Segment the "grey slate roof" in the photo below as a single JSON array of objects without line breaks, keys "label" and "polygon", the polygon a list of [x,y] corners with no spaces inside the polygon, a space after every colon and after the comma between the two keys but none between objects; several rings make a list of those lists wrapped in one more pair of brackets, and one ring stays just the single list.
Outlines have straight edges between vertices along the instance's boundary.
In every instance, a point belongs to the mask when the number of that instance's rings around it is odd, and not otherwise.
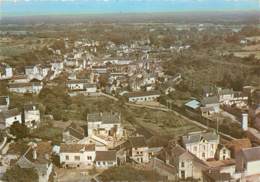
[{"label": "grey slate roof", "polygon": [[211,104],[215,104],[219,102],[219,100],[217,96],[214,96],[210,97],[204,97],[201,102],[203,106],[204,105]]},{"label": "grey slate roof", "polygon": [[121,121],[120,122],[120,117],[119,113],[105,112],[103,113],[96,113],[88,114],[87,117],[87,121],[90,122],[100,122],[110,124],[116,123],[120,123]]},{"label": "grey slate roof", "polygon": [[195,143],[200,142],[201,139],[204,139],[210,142],[210,141],[214,141],[219,140],[219,136],[215,133],[213,132],[209,132],[207,133],[197,133],[191,134],[184,136],[182,136],[182,141],[184,145],[192,143]]}]

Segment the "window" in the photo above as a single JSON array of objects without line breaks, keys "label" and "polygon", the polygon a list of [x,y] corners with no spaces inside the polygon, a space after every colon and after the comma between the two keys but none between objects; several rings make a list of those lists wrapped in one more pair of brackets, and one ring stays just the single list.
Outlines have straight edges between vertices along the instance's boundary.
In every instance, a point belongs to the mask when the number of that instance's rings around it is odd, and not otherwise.
[{"label": "window", "polygon": [[88,161],[89,160],[92,160],[92,156],[87,156]]},{"label": "window", "polygon": [[211,144],[211,149],[214,149],[214,144]]},{"label": "window", "polygon": [[181,178],[184,179],[185,179],[185,171],[181,171]]},{"label": "window", "polygon": [[69,160],[69,156],[65,156],[66,160]]},{"label": "window", "polygon": [[204,144],[203,146],[203,150],[206,150],[206,146]]},{"label": "window", "polygon": [[106,162],[103,162],[103,165],[106,165]]},{"label": "window", "polygon": [[205,153],[203,151],[202,156],[204,159],[205,157]]},{"label": "window", "polygon": [[81,160],[80,159],[80,156],[74,156],[74,160],[77,161]]},{"label": "window", "polygon": [[183,162],[181,162],[181,167],[185,167],[185,163]]},{"label": "window", "polygon": [[197,152],[197,146],[194,147],[194,152]]},{"label": "window", "polygon": [[224,148],[223,150],[223,154],[226,154],[226,150]]}]

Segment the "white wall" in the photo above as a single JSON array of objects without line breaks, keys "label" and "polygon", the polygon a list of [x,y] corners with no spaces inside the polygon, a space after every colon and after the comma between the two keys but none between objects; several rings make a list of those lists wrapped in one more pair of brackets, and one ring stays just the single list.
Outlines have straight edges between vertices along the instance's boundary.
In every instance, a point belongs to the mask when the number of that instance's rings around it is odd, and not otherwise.
[{"label": "white wall", "polygon": [[17,122],[22,123],[22,120],[21,115],[22,114],[18,115],[8,118],[7,117],[5,121],[6,127],[10,127],[15,121],[19,121]]}]

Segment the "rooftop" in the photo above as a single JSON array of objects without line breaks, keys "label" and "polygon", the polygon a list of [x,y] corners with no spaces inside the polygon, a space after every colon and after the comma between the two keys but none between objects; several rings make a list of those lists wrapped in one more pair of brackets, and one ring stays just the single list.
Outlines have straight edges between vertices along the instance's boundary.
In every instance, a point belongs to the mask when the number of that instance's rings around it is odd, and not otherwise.
[{"label": "rooftop", "polygon": [[219,140],[219,135],[214,132],[201,132],[197,133],[192,133],[185,136],[182,136],[182,141],[184,144],[184,145],[192,143],[197,143],[204,139],[209,142],[210,141],[215,141]]},{"label": "rooftop", "polygon": [[111,150],[109,151],[97,151],[96,154],[96,159],[94,160],[99,161],[115,161],[116,159],[116,151],[112,150],[114,151]]},{"label": "rooftop", "polygon": [[82,144],[68,144],[62,143],[60,146],[60,153],[78,153],[82,151],[95,151],[95,145],[93,144],[86,145]]},{"label": "rooftop", "polygon": [[142,97],[146,96],[159,95],[161,94],[160,91],[141,91],[137,92],[131,92],[126,94],[128,98],[129,97]]},{"label": "rooftop", "polygon": [[121,121],[120,114],[118,113],[109,112],[106,112],[102,113],[96,113],[88,114],[87,117],[87,121],[90,122],[100,122],[109,124],[116,123],[120,123]]},{"label": "rooftop", "polygon": [[131,147],[136,148],[147,147],[146,140],[145,142],[145,137],[143,136],[138,136],[134,137],[131,137],[130,136],[129,141],[131,145]]}]

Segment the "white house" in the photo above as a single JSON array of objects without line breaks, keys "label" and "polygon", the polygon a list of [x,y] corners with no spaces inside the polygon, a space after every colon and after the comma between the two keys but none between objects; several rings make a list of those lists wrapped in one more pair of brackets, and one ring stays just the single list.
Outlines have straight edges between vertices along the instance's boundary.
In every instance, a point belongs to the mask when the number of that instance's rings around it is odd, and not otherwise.
[{"label": "white house", "polygon": [[0,80],[8,79],[12,78],[13,74],[13,71],[12,66],[11,68],[8,64],[4,63],[0,63]]},{"label": "white house", "polygon": [[114,150],[110,150],[108,151],[96,151],[96,155],[95,164],[96,168],[105,169],[110,168],[108,167],[112,167],[117,165],[117,160],[116,151]]},{"label": "white house", "polygon": [[220,138],[219,135],[213,132],[199,132],[195,133],[191,133],[182,137],[182,142],[186,150],[193,154],[200,159],[205,161],[208,159],[214,159],[216,153]]},{"label": "white house", "polygon": [[121,115],[118,113],[113,113],[105,112],[103,113],[95,113],[89,114],[87,115],[88,127],[88,136],[96,135],[97,136],[102,136],[108,138],[110,137],[115,139],[119,139],[123,137],[124,131],[121,125]]},{"label": "white house", "polygon": [[37,126],[40,122],[41,121],[40,114],[39,105],[37,104],[26,104],[24,107],[24,122],[27,127],[32,128],[37,128]]},{"label": "white house", "polygon": [[233,100],[234,96],[234,92],[233,89],[220,89],[218,90],[219,102],[221,102],[223,104],[229,104],[230,100]]},{"label": "white house", "polygon": [[47,76],[49,71],[51,70],[49,66],[33,65],[31,66],[26,66],[25,69],[25,73],[28,77],[29,79],[33,79],[42,80]]},{"label": "white house", "polygon": [[134,161],[138,163],[148,163],[149,161],[149,154],[148,149],[149,149],[144,137],[145,136],[134,136],[136,137],[131,137],[129,138],[130,148],[129,153],[129,157]]},{"label": "white house", "polygon": [[9,110],[8,109],[8,108],[10,104],[10,100],[9,96],[0,96],[0,112],[3,111]]},{"label": "white house", "polygon": [[160,92],[158,91],[148,91],[144,92],[131,92],[126,94],[127,97],[129,102],[147,102],[156,101],[160,96]]},{"label": "white house", "polygon": [[0,112],[0,128],[5,128],[9,127],[15,122],[16,122],[22,123],[22,118],[21,114],[18,109],[13,109],[9,110]]},{"label": "white house", "polygon": [[95,145],[93,144],[88,145],[80,144],[61,144],[60,147],[60,163],[63,167],[70,168],[68,167],[79,168],[91,168],[94,166],[94,162],[96,157]]},{"label": "white house", "polygon": [[27,83],[11,83],[8,85],[9,89],[10,92],[23,93],[23,94],[26,93],[39,94],[43,87],[43,83],[41,82],[31,82]]},{"label": "white house", "polygon": [[231,159],[231,152],[225,145],[219,144],[216,151],[215,158],[218,160],[226,160]]},{"label": "white house", "polygon": [[49,180],[50,174],[52,173],[53,167],[51,160],[52,149],[51,142],[41,142],[37,143],[31,143],[30,142],[29,147],[26,151],[20,158],[17,162],[18,166],[21,168],[32,168],[36,169],[39,179],[38,181],[41,182],[48,182]]},{"label": "white house", "polygon": [[71,96],[79,94],[90,95],[97,93],[97,88],[96,84],[92,84],[90,83],[86,80],[69,80],[67,83],[67,87],[68,87],[71,94],[70,94]]}]

